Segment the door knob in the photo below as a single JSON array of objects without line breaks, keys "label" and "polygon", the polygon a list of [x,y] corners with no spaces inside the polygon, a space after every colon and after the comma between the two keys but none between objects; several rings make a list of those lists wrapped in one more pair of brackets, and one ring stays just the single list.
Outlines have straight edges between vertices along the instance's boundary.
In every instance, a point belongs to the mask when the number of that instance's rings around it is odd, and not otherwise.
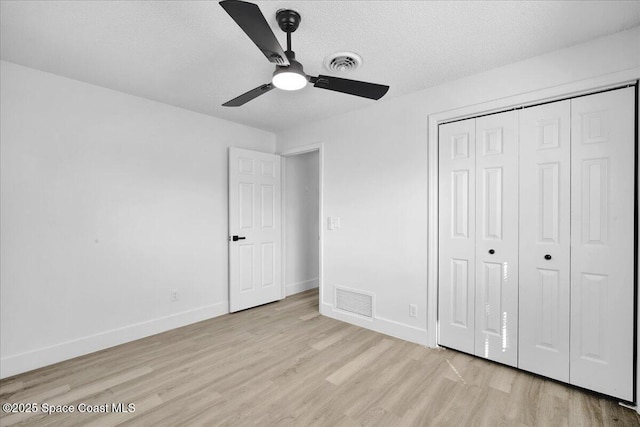
[{"label": "door knob", "polygon": [[487,252],[490,254],[494,254],[495,252],[495,250],[493,249],[491,249]]},{"label": "door knob", "polygon": [[232,235],[232,240],[234,241],[243,240],[247,238],[243,236],[239,236],[235,235],[233,237]]},{"label": "door knob", "polygon": [[546,254],[544,257],[545,260],[551,260],[552,258],[553,257],[549,254]]}]

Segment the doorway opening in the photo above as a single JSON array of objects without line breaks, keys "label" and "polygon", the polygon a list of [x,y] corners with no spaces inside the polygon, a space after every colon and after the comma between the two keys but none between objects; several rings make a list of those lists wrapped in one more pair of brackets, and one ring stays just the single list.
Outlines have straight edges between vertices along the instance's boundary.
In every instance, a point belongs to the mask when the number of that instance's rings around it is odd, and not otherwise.
[{"label": "doorway opening", "polygon": [[282,159],[282,278],[284,297],[308,291],[309,296],[319,308],[322,295],[322,144],[313,145],[297,148],[281,153]]}]

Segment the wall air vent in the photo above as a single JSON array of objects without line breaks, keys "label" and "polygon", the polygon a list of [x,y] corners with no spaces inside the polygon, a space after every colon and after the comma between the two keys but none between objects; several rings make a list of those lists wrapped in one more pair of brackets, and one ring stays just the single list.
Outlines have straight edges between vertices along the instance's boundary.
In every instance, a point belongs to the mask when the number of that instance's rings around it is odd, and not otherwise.
[{"label": "wall air vent", "polygon": [[335,289],[335,305],[336,309],[359,315],[368,318],[373,319],[373,295],[350,289],[337,287]]}]

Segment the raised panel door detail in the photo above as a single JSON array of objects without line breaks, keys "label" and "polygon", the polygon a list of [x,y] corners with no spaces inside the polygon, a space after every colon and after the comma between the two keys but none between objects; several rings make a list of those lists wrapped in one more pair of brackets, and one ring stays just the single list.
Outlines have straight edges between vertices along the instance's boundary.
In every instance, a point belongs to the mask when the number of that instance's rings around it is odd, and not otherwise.
[{"label": "raised panel door detail", "polygon": [[270,161],[262,161],[261,164],[261,172],[263,177],[267,177],[272,178],[274,177],[274,163]]},{"label": "raised panel door detail", "polygon": [[451,141],[451,159],[461,159],[469,157],[469,133],[464,134],[452,136]]},{"label": "raised panel door detail", "polygon": [[555,118],[551,119],[544,119],[538,121],[538,149],[549,149],[558,148],[560,143],[560,118]]},{"label": "raised panel door detail", "polygon": [[541,164],[538,166],[539,186],[539,224],[537,225],[539,242],[558,243],[558,239],[560,216],[559,206],[560,202],[559,197],[560,193],[559,172],[560,165],[556,162],[552,163]]},{"label": "raised panel door detail", "polygon": [[602,244],[606,243],[607,237],[609,203],[608,196],[609,183],[608,172],[608,160],[603,158],[598,159],[591,159],[583,161],[582,191],[583,209],[584,220],[583,221],[583,233],[584,243],[593,244]]},{"label": "raised panel door detail", "polygon": [[569,381],[570,283],[570,224],[571,170],[571,104],[569,100],[565,100],[523,109],[520,113],[520,150],[519,165],[520,187],[519,213],[520,227],[519,252],[519,315],[518,368],[563,381]]},{"label": "raised panel door detail", "polygon": [[[229,147],[229,158],[228,190],[229,198],[229,311],[235,312],[271,302],[283,298],[284,293],[281,281],[281,242],[282,238],[281,219],[281,191],[280,172],[281,160],[278,155],[232,147]],[[236,235],[243,237],[239,241],[231,238]]]},{"label": "raised panel door detail", "polygon": [[474,353],[475,337],[475,294],[476,272],[475,255],[476,225],[476,171],[475,167],[476,155],[475,119],[471,119],[439,125],[438,156],[439,169],[438,186],[439,235],[438,242],[438,322],[437,341],[439,345],[470,353]]},{"label": "raised panel door detail", "polygon": [[497,240],[502,238],[503,190],[502,174],[503,170],[500,166],[493,168],[488,168],[484,169],[484,177],[483,181],[484,191],[483,209],[484,227],[484,235],[485,239],[495,239]]},{"label": "raised panel door detail", "polygon": [[250,183],[240,183],[239,188],[239,203],[240,225],[239,223],[241,229],[251,229],[254,227],[253,218],[254,209],[253,204],[254,184]]},{"label": "raised panel door detail", "polygon": [[608,129],[609,123],[607,111],[594,111],[596,112],[583,113],[581,114],[582,118],[582,144],[590,144],[603,143],[608,140]]},{"label": "raised panel door detail", "polygon": [[539,289],[538,304],[539,312],[537,318],[537,346],[542,349],[551,351],[558,352],[559,322],[559,314],[560,306],[559,302],[560,274],[559,270],[538,269],[538,281]]},{"label": "raised panel door detail", "polygon": [[452,205],[451,212],[452,216],[451,220],[452,228],[452,237],[457,238],[468,238],[469,212],[469,171],[466,170],[452,172],[452,183],[451,187],[453,191],[452,198]]},{"label": "raised panel door detail", "polygon": [[580,289],[581,310],[582,316],[581,321],[580,342],[580,357],[601,363],[607,363],[606,350],[607,349],[605,332],[607,323],[606,315],[607,293],[607,276],[603,275],[583,273]]},{"label": "raised panel door detail", "polygon": [[502,264],[498,263],[491,263],[483,262],[482,287],[482,307],[484,315],[484,320],[482,326],[483,332],[493,334],[501,337],[503,328],[502,291],[503,284],[502,275]]},{"label": "raised panel door detail", "polygon": [[451,284],[451,292],[452,296],[451,303],[451,316],[452,324],[457,326],[466,327],[468,326],[468,311],[469,277],[468,260],[456,259],[451,259],[451,275],[452,279]]},{"label": "raised panel door detail", "polygon": [[503,153],[503,127],[492,129],[488,129],[484,130],[483,135],[483,155],[495,155]]},{"label": "raised panel door detail", "polygon": [[253,245],[245,244],[241,244],[239,248],[239,276],[240,290],[244,292],[253,290],[254,286],[254,279],[253,275],[254,269],[254,249]]},{"label": "raised panel door detail", "polygon": [[238,171],[240,174],[247,175],[253,175],[253,160],[249,158],[239,158],[238,160],[239,164],[238,167]]},{"label": "raised panel door detail", "polygon": [[274,244],[271,242],[261,243],[261,260],[262,274],[261,283],[262,287],[274,286]]},{"label": "raised panel door detail", "polygon": [[476,198],[478,202],[476,221],[477,234],[475,247],[476,267],[476,300],[475,317],[476,321],[475,354],[482,357],[512,366],[517,366],[518,318],[518,158],[519,145],[518,126],[518,111],[511,111],[476,118],[476,135],[482,135],[475,148],[482,155],[476,156]]},{"label": "raised panel door detail", "polygon": [[635,205],[635,143],[636,109],[635,88],[624,88],[571,99],[572,124],[571,129],[571,188],[571,320],[570,383],[627,401],[633,400],[634,354],[634,323]]},{"label": "raised panel door detail", "polygon": [[263,228],[274,228],[274,189],[273,185],[267,184],[263,184],[261,187],[261,205],[262,209],[261,216],[261,223]]}]

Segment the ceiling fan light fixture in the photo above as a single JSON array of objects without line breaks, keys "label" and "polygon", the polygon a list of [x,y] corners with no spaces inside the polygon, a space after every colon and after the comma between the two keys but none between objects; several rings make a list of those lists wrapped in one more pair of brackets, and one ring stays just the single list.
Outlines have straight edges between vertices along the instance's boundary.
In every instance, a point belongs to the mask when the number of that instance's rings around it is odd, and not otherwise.
[{"label": "ceiling fan light fixture", "polygon": [[283,67],[283,69],[275,70],[272,80],[273,85],[278,88],[283,90],[292,91],[299,90],[305,87],[308,81],[306,75],[288,69]]}]

